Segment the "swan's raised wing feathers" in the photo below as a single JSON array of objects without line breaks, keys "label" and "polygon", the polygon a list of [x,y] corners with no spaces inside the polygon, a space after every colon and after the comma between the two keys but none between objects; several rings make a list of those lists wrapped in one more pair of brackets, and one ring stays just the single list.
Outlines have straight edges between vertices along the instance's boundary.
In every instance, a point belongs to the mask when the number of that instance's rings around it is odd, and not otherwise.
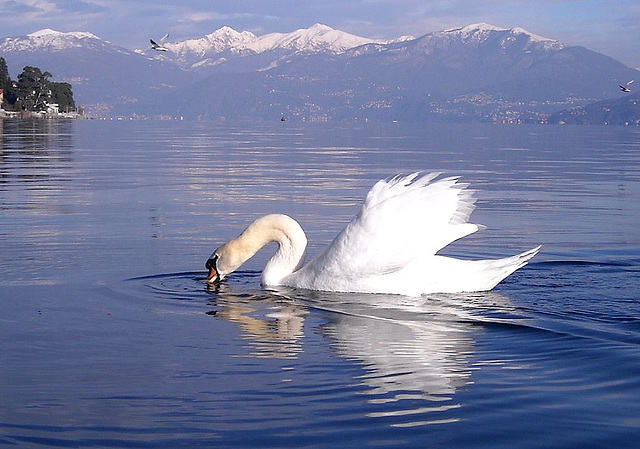
[{"label": "swan's raised wing feathers", "polygon": [[[380,181],[371,188],[360,211],[324,252],[307,265],[315,273],[324,273],[328,276],[343,276],[347,273],[355,279],[390,273],[405,267],[414,260],[426,255],[433,255],[452,242],[478,230],[480,226],[467,223],[474,206],[473,191],[466,189],[467,185],[458,181],[455,177],[444,178],[436,181],[437,173],[423,174],[415,173],[410,175]],[[318,264],[322,266],[322,270],[317,270]]]}]

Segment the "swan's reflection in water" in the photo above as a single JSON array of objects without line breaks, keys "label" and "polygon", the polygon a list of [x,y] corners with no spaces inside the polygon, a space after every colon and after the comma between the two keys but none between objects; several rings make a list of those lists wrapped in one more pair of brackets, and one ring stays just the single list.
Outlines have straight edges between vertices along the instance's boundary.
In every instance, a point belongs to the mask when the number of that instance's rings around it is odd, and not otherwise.
[{"label": "swan's reflection in water", "polygon": [[[515,311],[508,298],[498,293],[439,295],[417,298],[410,298],[394,295],[370,295],[315,292],[286,289],[270,292],[262,292],[257,296],[233,294],[233,287],[222,284],[215,293],[212,302],[218,309],[216,316],[237,323],[250,344],[253,356],[287,358],[295,357],[304,349],[301,342],[304,332],[304,321],[310,309],[317,310],[327,318],[321,326],[322,334],[330,339],[331,345],[339,356],[356,361],[364,368],[365,373],[356,380],[367,388],[363,391],[371,404],[385,404],[380,411],[368,413],[374,417],[423,416],[429,412],[442,412],[460,407],[453,395],[471,381],[471,361],[474,350],[474,335],[482,330],[482,323],[486,321],[496,322],[513,319]],[[420,419],[394,425],[412,426],[455,421],[455,418],[426,420]]]},{"label": "swan's reflection in water", "polygon": [[295,358],[302,350],[301,339],[304,335],[303,330],[305,318],[308,313],[308,309],[293,301],[263,292],[255,294],[242,294],[234,291],[225,284],[207,287],[209,291],[215,294],[215,299],[210,302],[218,309],[207,313],[237,324],[242,332],[241,337],[247,340],[250,351],[249,355],[262,358],[279,358],[284,359]]},{"label": "swan's reflection in water", "polygon": [[371,388],[370,395],[384,397],[378,401],[391,401],[401,398],[407,398],[407,392],[411,391],[426,399],[437,400],[442,396],[448,396],[467,383],[470,376],[467,366],[472,347],[473,341],[465,331],[465,325],[460,323],[450,323],[446,326],[431,322],[399,321],[342,314],[336,316],[325,328],[326,334],[334,339],[334,346],[340,356],[360,361],[369,372],[362,377],[363,382]]},{"label": "swan's reflection in water", "polygon": [[[411,298],[394,295],[362,295],[313,292],[307,299],[314,306],[331,312],[328,323],[324,327],[324,334],[332,338],[333,346],[340,356],[360,362],[367,372],[359,380],[368,387],[366,394],[371,395],[370,403],[388,403],[410,400],[425,400],[431,403],[427,408],[423,405],[409,409],[402,407],[371,414],[369,416],[394,416],[420,414],[457,408],[459,404],[452,402],[454,393],[469,383],[471,375],[470,362],[473,356],[474,344],[473,334],[481,330],[480,323],[488,319],[487,313],[512,314],[513,308],[507,298],[497,293],[434,295],[417,298]],[[436,421],[409,423],[413,425],[432,423]]]}]

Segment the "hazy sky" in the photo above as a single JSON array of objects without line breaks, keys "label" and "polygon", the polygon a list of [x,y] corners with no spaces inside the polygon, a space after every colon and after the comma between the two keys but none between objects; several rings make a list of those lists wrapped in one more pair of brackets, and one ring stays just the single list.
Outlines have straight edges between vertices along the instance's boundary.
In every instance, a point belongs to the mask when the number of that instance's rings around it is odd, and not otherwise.
[{"label": "hazy sky", "polygon": [[130,49],[146,47],[149,37],[159,38],[168,31],[172,41],[201,37],[225,25],[240,31],[248,30],[258,35],[274,32],[289,32],[299,28],[307,28],[317,22],[361,36],[376,38],[390,38],[408,34],[416,36],[479,22],[484,22],[506,28],[520,27],[539,35],[559,40],[570,45],[580,45],[615,58],[631,67],[640,68],[640,0],[455,0],[443,1],[421,0],[212,0],[0,0],[0,37],[24,35],[43,28],[50,28],[62,31],[89,31],[113,43]]}]

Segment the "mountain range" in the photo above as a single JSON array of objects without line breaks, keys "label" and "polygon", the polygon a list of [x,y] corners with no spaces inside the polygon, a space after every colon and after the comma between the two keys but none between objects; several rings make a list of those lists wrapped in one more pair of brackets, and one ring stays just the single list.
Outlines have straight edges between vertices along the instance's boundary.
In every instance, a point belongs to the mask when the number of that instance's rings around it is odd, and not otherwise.
[{"label": "mountain range", "polygon": [[246,118],[271,120],[283,116],[296,120],[391,120],[414,121],[442,120],[508,122],[545,122],[552,113],[601,101],[621,99],[625,95],[617,87],[638,75],[637,71],[605,55],[536,35],[520,28],[506,29],[487,24],[478,24],[432,33],[419,37],[405,36],[391,40],[368,39],[317,24],[309,28],[287,33],[272,33],[261,36],[224,27],[199,39],[165,43],[166,53],[145,49],[129,50],[110,43],[88,32],[63,32],[43,30],[25,36],[0,38],[0,56],[4,57],[14,79],[27,64],[52,72],[54,80],[71,82],[75,99],[91,116],[183,116],[187,118]]},{"label": "mountain range", "polygon": [[[394,42],[415,39],[411,36],[406,36],[390,41],[377,40],[365,38],[333,29],[323,24],[316,24],[308,29],[300,29],[290,33],[271,33],[259,37],[248,31],[238,32],[227,26],[221,28],[210,34],[198,39],[191,39],[176,43],[168,43],[164,46],[170,50],[164,57],[186,69],[199,69],[228,63],[230,59],[241,57],[250,57],[265,53],[269,53],[268,60],[275,61],[278,56],[285,56],[294,53],[319,53],[340,54],[352,48],[371,43],[388,44]],[[244,66],[240,65],[238,70],[250,70],[252,64]],[[145,52],[137,49],[138,54]]]}]

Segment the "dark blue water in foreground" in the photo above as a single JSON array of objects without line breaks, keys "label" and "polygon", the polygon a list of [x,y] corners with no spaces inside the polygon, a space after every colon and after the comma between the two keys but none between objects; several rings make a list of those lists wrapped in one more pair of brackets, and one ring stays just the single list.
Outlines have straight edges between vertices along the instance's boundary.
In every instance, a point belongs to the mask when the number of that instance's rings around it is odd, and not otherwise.
[{"label": "dark blue water in foreground", "polygon": [[[640,130],[636,128],[458,125],[357,125],[270,123],[40,121],[3,121],[0,134],[0,447],[285,447],[632,448],[640,439]],[[311,257],[330,241],[357,211],[362,198],[377,179],[420,169],[461,176],[476,189],[479,200],[471,220],[488,228],[449,247],[447,253],[471,258],[505,256],[542,244],[542,253],[490,293],[419,297],[317,293],[291,290],[267,291],[260,287],[260,270],[274,249],[268,247],[218,288],[206,289],[203,263],[216,246],[239,233],[253,218],[278,211],[294,216],[308,232]]]}]

